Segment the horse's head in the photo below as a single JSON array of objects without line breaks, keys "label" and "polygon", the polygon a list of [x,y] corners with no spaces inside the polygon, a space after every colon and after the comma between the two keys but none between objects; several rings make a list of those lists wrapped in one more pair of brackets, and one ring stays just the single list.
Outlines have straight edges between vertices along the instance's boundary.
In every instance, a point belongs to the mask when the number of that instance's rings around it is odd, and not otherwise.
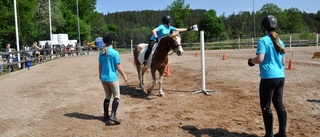
[{"label": "horse's head", "polygon": [[170,36],[171,39],[173,43],[172,42],[172,47],[171,47],[178,56],[181,56],[183,53],[183,49],[181,45],[181,37],[179,33],[179,31],[173,31]]}]

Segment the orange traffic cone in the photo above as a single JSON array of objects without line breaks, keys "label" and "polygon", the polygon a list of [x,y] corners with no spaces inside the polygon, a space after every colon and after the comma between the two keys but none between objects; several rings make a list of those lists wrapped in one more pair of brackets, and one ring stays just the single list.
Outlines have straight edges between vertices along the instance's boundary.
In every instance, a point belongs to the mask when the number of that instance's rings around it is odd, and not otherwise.
[{"label": "orange traffic cone", "polygon": [[170,67],[168,65],[166,68],[166,73],[165,77],[170,77],[171,75],[170,71]]},{"label": "orange traffic cone", "polygon": [[289,61],[289,65],[287,69],[289,70],[293,70],[294,69],[293,66],[291,58]]},{"label": "orange traffic cone", "polygon": [[198,52],[196,52],[195,57],[198,57]]},{"label": "orange traffic cone", "polygon": [[226,60],[226,54],[224,52],[223,55],[222,60]]}]

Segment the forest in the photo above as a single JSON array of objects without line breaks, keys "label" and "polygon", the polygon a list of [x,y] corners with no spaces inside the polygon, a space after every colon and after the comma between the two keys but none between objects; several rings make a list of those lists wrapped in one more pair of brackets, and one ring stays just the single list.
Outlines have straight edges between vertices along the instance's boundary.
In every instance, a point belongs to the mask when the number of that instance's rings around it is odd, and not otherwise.
[{"label": "forest", "polygon": [[[149,41],[152,29],[160,25],[162,16],[169,15],[173,17],[173,26],[179,28],[187,28],[197,23],[199,30],[205,31],[205,38],[206,42],[211,42],[235,39],[239,37],[246,38],[257,38],[263,36],[260,25],[262,18],[267,15],[274,15],[278,20],[278,24],[277,33],[282,34],[288,34],[299,33],[302,39],[309,39],[315,33],[320,33],[320,10],[316,13],[307,13],[296,8],[282,9],[275,4],[271,3],[265,3],[257,12],[247,11],[243,11],[229,15],[217,15],[214,9],[207,10],[201,9],[190,9],[190,5],[183,0],[175,0],[163,10],[148,10],[119,12],[103,14],[96,11],[96,0],[78,0],[78,11],[76,0],[51,0],[51,21],[53,34],[63,33],[69,35],[69,39],[78,39],[78,16],[80,21],[80,32],[81,44],[85,41],[91,42],[96,38],[101,36],[109,32],[114,32],[117,36],[117,45],[130,45],[132,39],[135,44]],[[50,39],[49,5],[48,0],[17,0],[17,14],[20,48],[23,45],[31,45],[32,41],[46,40]],[[0,43],[3,49],[5,43],[11,43],[12,47],[16,47],[15,19],[14,14],[14,7],[13,0],[0,0]],[[198,32],[182,32],[183,43],[190,43],[199,42],[199,36]]]}]

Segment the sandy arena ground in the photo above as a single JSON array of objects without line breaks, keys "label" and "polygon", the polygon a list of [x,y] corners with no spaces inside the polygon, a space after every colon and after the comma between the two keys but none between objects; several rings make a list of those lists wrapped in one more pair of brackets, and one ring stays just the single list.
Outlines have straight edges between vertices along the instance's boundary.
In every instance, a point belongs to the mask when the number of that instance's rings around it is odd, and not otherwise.
[{"label": "sandy arena ground", "polygon": [[[258,137],[264,135],[264,128],[259,104],[258,89],[260,79],[258,66],[252,67],[247,67],[247,59],[254,56],[256,52],[251,49],[238,50],[205,51],[206,75],[206,90],[216,90],[207,96],[202,93],[191,94],[195,91],[202,89],[201,78],[201,56],[195,57],[196,51],[186,51],[183,56],[170,55],[169,62],[171,77],[164,77],[164,86],[165,97],[158,97],[158,86],[149,96],[138,88],[137,74],[133,64],[133,56],[129,54],[121,54],[122,65],[130,80],[126,84],[120,76],[121,92],[121,100],[117,116],[122,121],[120,125],[105,124],[101,120],[103,112],[102,105],[104,98],[104,92],[98,77],[98,68],[97,53],[92,53],[86,56],[65,57],[32,67],[30,71],[26,69],[0,76],[0,137],[109,137],[113,136],[122,137],[226,137]],[[308,47],[306,48],[292,48],[294,54],[288,53],[286,67],[292,58],[294,70],[286,70],[286,81],[284,95],[284,102],[288,115],[287,131],[289,137],[320,137],[320,59],[310,59],[317,47]],[[278,132],[278,125],[275,111],[272,107],[274,116],[274,132]],[[146,87],[152,82],[148,71],[146,78]],[[227,60],[222,60],[222,54],[226,53]]]}]

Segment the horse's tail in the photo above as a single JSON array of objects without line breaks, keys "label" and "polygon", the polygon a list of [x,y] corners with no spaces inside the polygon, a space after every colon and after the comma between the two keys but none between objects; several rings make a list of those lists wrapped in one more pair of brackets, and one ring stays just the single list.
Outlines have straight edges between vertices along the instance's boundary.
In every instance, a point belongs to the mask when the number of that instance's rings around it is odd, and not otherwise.
[{"label": "horse's tail", "polygon": [[141,50],[141,46],[140,48],[138,45],[136,45],[133,52],[134,59],[134,63],[133,61],[135,67],[137,68],[138,67],[140,63],[138,59],[139,54]]}]

